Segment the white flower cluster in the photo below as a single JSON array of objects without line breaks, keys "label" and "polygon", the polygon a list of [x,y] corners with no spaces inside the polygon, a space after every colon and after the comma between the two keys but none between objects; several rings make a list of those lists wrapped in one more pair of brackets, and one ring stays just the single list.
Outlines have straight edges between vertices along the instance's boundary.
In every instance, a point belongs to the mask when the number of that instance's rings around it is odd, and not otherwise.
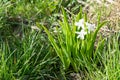
[{"label": "white flower cluster", "polygon": [[[76,32],[76,34],[78,34],[77,38],[79,38],[83,40],[85,35],[88,33],[91,33],[89,32],[94,31],[95,27],[95,24],[91,24],[87,22],[86,23],[84,19],[80,19],[79,21],[74,24],[78,27],[78,30],[82,29],[81,30],[80,32]],[[87,27],[87,31],[86,29]],[[85,28],[85,26],[86,26],[86,27]]]}]

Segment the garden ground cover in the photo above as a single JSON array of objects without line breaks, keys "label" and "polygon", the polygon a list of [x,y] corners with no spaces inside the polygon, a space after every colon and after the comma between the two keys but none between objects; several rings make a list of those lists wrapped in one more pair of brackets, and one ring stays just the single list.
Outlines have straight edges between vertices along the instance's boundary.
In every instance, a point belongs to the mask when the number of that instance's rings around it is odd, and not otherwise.
[{"label": "garden ground cover", "polygon": [[94,0],[0,0],[0,80],[119,80],[120,78],[120,28],[119,5],[119,0],[111,1],[113,0],[100,0],[102,1]]}]

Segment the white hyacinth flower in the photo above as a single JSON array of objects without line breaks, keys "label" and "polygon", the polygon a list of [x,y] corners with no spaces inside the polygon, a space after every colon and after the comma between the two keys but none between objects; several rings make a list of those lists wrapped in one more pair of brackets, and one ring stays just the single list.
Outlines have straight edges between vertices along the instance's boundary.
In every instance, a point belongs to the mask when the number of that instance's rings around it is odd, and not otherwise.
[{"label": "white hyacinth flower", "polygon": [[79,31],[81,32],[76,32],[76,34],[78,34],[77,38],[79,38],[83,40],[85,35],[88,33],[83,30]]},{"label": "white hyacinth flower", "polygon": [[[78,31],[81,27],[81,31],[80,32],[76,32],[76,34],[78,34],[77,38],[84,39],[84,36],[88,33],[89,34],[92,30],[93,32],[95,28],[95,24],[91,24],[87,22],[86,23],[84,19],[80,19],[79,21],[74,24],[78,27]],[[86,30],[87,28],[88,32]],[[85,25],[84,26],[84,24],[85,24]]]},{"label": "white hyacinth flower", "polygon": [[95,24],[91,24],[86,22],[86,25],[88,29],[88,33],[90,33],[90,32],[95,30]]},{"label": "white hyacinth flower", "polygon": [[82,28],[83,30],[84,28],[84,19],[80,19],[79,22],[76,22],[75,25],[78,26],[78,29]]}]

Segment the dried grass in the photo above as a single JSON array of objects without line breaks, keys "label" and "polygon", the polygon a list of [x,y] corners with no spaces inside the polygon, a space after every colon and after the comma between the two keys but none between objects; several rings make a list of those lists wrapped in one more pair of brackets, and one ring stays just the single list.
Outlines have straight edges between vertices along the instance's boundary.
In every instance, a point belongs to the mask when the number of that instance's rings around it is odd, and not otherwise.
[{"label": "dried grass", "polygon": [[120,0],[105,0],[107,1],[103,0],[90,0],[89,3],[90,4],[89,8],[90,6],[89,11],[89,17],[93,19],[93,21],[97,21],[95,20],[97,16],[96,17],[97,14],[96,13],[97,11],[101,13],[102,16],[101,17],[102,22],[104,20],[110,21],[109,22],[109,24],[107,26],[109,29],[113,31],[114,30],[115,31],[119,31],[120,29]]},{"label": "dried grass", "polygon": [[80,0],[78,0],[78,2],[83,4],[85,5],[84,10],[85,11],[87,11],[89,20],[91,23],[97,23],[97,14],[100,13],[101,13],[101,21],[107,20],[108,21],[107,25],[102,28],[101,27],[100,33],[104,34],[103,35],[103,36],[107,36],[117,32],[119,32],[120,28],[120,0],[90,0],[86,2],[86,3]]},{"label": "dried grass", "polygon": [[104,36],[101,38],[107,38],[115,33],[118,33],[120,30],[120,0],[90,0],[86,2],[86,3],[81,0],[78,0],[78,2],[83,4],[85,5],[84,10],[85,11],[88,13],[88,18],[91,23],[97,23],[97,14],[100,13],[101,13],[101,21],[107,20],[109,22],[105,25],[107,26],[102,27],[100,30],[95,43],[95,47],[96,47],[98,42],[100,38],[100,35]]}]

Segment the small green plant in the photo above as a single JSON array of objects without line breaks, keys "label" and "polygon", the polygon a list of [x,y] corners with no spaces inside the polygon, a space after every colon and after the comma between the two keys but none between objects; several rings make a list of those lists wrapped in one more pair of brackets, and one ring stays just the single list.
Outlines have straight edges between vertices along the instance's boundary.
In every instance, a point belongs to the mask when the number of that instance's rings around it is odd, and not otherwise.
[{"label": "small green plant", "polygon": [[[94,49],[94,45],[96,38],[97,34],[99,30],[106,22],[104,22],[100,23],[100,14],[99,16],[97,20],[98,20],[98,22],[96,28],[94,32],[89,31],[91,26],[92,28],[93,26],[93,25],[88,23],[87,20],[86,14],[83,14],[82,12],[82,8],[76,17],[74,20],[73,18],[71,23],[68,22],[68,21],[66,12],[65,12],[63,8],[62,10],[63,14],[63,19],[62,23],[60,20],[60,26],[61,32],[57,31],[57,32],[56,36],[50,33],[47,28],[43,26],[42,26],[47,34],[50,41],[56,52],[60,59],[62,63],[62,65],[64,69],[65,70],[69,68],[71,64],[73,68],[76,72],[78,72],[80,68],[89,67],[90,67],[92,60],[92,58],[94,58],[96,54],[93,54]],[[85,19],[84,20],[84,21],[81,26],[81,20],[80,19]],[[60,28],[56,27],[56,31],[57,30]],[[84,26],[84,30],[82,29]],[[79,20],[80,20],[80,22],[78,22]],[[77,22],[79,23],[74,23]],[[81,29],[78,29],[79,28]]]}]

